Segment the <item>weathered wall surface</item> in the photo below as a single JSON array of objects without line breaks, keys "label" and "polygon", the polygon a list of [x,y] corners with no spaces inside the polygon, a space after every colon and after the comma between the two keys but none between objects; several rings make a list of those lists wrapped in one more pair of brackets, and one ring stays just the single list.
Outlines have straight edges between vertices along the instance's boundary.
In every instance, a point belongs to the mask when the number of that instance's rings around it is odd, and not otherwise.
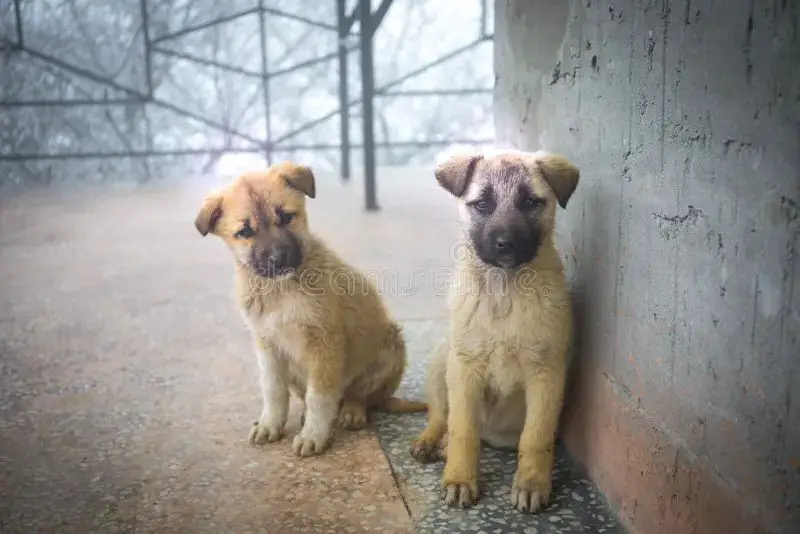
[{"label": "weathered wall surface", "polygon": [[787,532],[800,523],[800,284],[798,203],[800,199],[800,3],[789,0],[668,1],[575,0],[499,1],[495,5],[496,124],[499,140],[520,148],[556,150],[569,155],[582,168],[582,183],[560,220],[560,242],[574,285],[581,329],[575,386],[565,416],[566,442],[585,463],[633,531],[646,533]]}]

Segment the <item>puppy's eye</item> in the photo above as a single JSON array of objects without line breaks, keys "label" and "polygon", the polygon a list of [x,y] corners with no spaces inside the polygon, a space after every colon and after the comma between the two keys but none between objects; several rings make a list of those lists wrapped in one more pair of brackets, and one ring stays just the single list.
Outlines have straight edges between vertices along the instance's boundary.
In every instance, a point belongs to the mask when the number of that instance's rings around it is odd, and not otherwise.
[{"label": "puppy's eye", "polygon": [[490,211],[491,208],[490,203],[484,200],[479,200],[481,201],[478,201],[473,204],[473,208],[480,213],[486,213]]},{"label": "puppy's eye", "polygon": [[283,212],[278,212],[277,222],[278,226],[284,226],[290,224],[294,217],[295,213]]},{"label": "puppy's eye", "polygon": [[545,203],[544,199],[540,198],[528,197],[523,201],[522,206],[524,208],[530,210],[537,208],[541,206]]},{"label": "puppy's eye", "polygon": [[254,236],[255,232],[248,226],[244,226],[235,236],[235,237],[240,238],[249,238]]}]

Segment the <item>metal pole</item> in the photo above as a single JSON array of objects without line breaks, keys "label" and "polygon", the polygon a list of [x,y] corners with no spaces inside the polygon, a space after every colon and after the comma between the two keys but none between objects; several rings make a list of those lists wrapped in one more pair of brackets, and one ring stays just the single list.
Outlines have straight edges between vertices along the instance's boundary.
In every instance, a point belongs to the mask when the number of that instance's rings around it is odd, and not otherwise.
[{"label": "metal pole", "polygon": [[[152,65],[152,47],[150,33],[150,24],[147,0],[140,0],[140,6],[143,35],[144,63],[146,82],[146,99],[151,100],[154,95],[154,89]],[[147,151],[153,150],[153,138],[150,118],[147,105],[142,103],[139,107],[143,125],[143,134]],[[143,158],[143,166],[148,182],[152,177],[147,158]]]},{"label": "metal pole", "polygon": [[17,35],[17,47],[21,49],[24,48],[23,23],[22,22],[21,4],[20,0],[14,0],[15,16],[16,27]]},{"label": "metal pole", "polygon": [[485,39],[488,33],[487,31],[488,21],[488,15],[487,11],[488,7],[487,4],[487,0],[481,0],[481,9],[480,32],[479,39]]},{"label": "metal pole", "polygon": [[348,51],[346,38],[349,33],[347,26],[346,0],[336,0],[337,6],[338,49],[339,83],[340,126],[341,157],[341,176],[344,181],[348,181],[350,177],[350,151],[348,89]]},{"label": "metal pole", "polygon": [[149,15],[146,0],[140,0],[140,5],[142,22],[143,34],[145,71],[147,92],[147,99],[152,98],[154,91],[152,73],[152,48],[149,30]]},{"label": "metal pole", "polygon": [[272,165],[272,144],[271,121],[269,82],[268,59],[266,22],[265,19],[264,0],[259,0],[258,8],[259,18],[259,32],[261,43],[262,82],[263,102],[265,117],[266,140],[265,149],[265,154],[267,165]]},{"label": "metal pole", "polygon": [[376,199],[376,186],[375,181],[376,167],[375,160],[373,99],[374,93],[374,71],[372,43],[373,31],[371,7],[371,0],[359,0],[360,39],[361,49],[360,59],[361,67],[361,82],[362,88],[364,163],[365,197],[365,209],[370,212],[379,210]]}]

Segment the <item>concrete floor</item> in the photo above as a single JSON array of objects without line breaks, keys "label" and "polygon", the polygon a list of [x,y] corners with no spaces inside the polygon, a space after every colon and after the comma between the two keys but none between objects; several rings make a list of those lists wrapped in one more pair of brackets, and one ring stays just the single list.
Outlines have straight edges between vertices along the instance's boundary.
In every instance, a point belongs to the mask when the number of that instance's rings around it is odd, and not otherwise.
[{"label": "concrete floor", "polygon": [[[3,196],[0,207],[0,532],[392,532],[469,530],[491,532],[613,532],[616,526],[593,487],[561,457],[556,478],[556,506],[538,519],[518,515],[507,503],[514,456],[488,452],[482,465],[489,493],[474,511],[450,511],[439,504],[436,486],[442,465],[420,466],[409,459],[407,445],[424,422],[424,416],[378,416],[369,430],[339,433],[327,455],[301,460],[290,455],[291,438],[256,449],[246,442],[250,426],[261,408],[250,341],[232,302],[232,263],[226,247],[214,237],[201,238],[192,225],[199,202],[213,183],[198,181],[191,184],[141,188],[95,188],[64,192],[54,190]],[[312,225],[350,262],[374,273],[394,315],[405,324],[412,364],[403,386],[406,395],[419,397],[426,355],[445,327],[444,282],[458,228],[453,201],[435,186],[430,169],[381,171],[379,193],[383,210],[379,215],[361,211],[361,185],[342,186],[333,177],[319,176],[318,198],[309,202]],[[297,413],[290,421],[289,436],[298,428]]]}]

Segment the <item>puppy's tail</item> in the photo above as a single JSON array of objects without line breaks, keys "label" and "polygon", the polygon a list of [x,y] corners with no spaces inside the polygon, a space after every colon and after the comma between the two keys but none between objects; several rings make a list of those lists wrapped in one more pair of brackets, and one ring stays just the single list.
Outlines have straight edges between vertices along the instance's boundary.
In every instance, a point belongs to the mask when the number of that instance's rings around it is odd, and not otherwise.
[{"label": "puppy's tail", "polygon": [[381,411],[391,413],[415,413],[427,411],[428,407],[427,403],[419,401],[415,401],[394,397],[388,397],[379,404],[376,408]]}]

